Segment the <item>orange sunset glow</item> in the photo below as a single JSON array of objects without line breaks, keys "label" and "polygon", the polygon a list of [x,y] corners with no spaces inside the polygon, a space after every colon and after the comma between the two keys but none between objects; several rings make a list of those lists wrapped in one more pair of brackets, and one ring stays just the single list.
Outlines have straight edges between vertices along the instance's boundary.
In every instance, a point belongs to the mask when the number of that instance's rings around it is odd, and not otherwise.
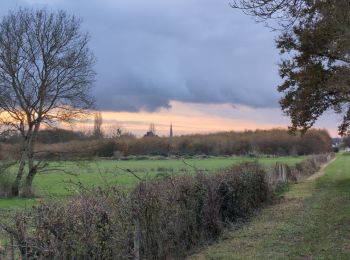
[{"label": "orange sunset glow", "polygon": [[[108,132],[109,128],[115,126],[122,126],[125,130],[141,136],[148,130],[149,124],[154,122],[158,135],[168,135],[170,123],[173,125],[175,135],[218,132],[225,131],[237,131],[278,128],[286,128],[289,123],[289,119],[281,114],[280,108],[254,108],[242,105],[220,104],[211,104],[189,103],[174,101],[170,101],[170,109],[162,108],[154,112],[143,111],[137,112],[124,112],[102,111],[104,129]],[[320,120],[316,127],[321,128],[326,128],[332,136],[337,136],[336,128],[332,126],[333,117],[327,117]],[[84,130],[89,130],[93,124],[93,119],[77,123],[72,127],[78,127]]]}]

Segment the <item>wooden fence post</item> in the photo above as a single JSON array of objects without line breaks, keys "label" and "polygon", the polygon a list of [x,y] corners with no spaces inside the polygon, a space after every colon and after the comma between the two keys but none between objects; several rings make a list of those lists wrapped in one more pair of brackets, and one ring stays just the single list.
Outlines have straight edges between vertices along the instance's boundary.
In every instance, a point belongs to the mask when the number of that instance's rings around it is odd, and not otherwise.
[{"label": "wooden fence post", "polygon": [[10,258],[11,260],[15,260],[14,244],[14,240],[12,234],[10,237]]},{"label": "wooden fence post", "polygon": [[136,260],[140,260],[140,253],[141,235],[140,224],[139,217],[136,215],[134,219],[134,224],[135,228],[134,235],[134,259]]}]

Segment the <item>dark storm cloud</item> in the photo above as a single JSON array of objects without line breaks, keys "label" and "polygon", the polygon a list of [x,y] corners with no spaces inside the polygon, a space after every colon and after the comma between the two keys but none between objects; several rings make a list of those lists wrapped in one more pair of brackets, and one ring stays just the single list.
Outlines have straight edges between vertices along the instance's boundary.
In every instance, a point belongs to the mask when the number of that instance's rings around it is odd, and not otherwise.
[{"label": "dark storm cloud", "polygon": [[277,107],[278,94],[275,89],[278,82],[277,67],[278,56],[273,43],[274,35],[261,25],[257,25],[249,18],[230,8],[227,0],[120,0],[116,1],[108,0],[60,0],[40,0],[14,1],[7,0],[0,3],[1,10],[23,5],[46,6],[53,9],[64,9],[83,18],[84,28],[91,34],[91,47],[97,58],[96,70],[98,75],[94,93],[97,99],[97,104],[100,109],[120,111],[155,110],[160,107],[168,107],[170,100],[204,103],[222,103],[243,104],[255,107]]}]

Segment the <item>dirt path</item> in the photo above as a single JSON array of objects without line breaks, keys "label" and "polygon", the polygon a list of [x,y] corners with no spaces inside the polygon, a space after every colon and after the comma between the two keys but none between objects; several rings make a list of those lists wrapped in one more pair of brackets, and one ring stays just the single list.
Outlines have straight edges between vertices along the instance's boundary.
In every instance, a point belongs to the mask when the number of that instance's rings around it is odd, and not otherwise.
[{"label": "dirt path", "polygon": [[334,158],[322,166],[320,170],[316,173],[310,176],[305,180],[310,181],[311,181],[316,179],[323,175],[325,172],[325,168],[330,164],[334,162],[337,158],[336,156],[335,158]]}]

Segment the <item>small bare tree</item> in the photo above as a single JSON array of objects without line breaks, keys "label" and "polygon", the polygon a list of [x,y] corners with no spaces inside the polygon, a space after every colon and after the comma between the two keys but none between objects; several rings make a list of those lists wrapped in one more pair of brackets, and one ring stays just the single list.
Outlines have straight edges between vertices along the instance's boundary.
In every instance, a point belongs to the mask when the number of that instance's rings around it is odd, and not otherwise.
[{"label": "small bare tree", "polygon": [[88,46],[89,36],[81,31],[81,20],[62,11],[52,13],[46,10],[19,9],[11,12],[3,18],[0,24],[0,123],[8,130],[18,131],[22,137],[21,152],[17,174],[12,189],[13,196],[20,196],[20,183],[25,179],[22,195],[27,196],[32,194],[32,183],[35,176],[42,166],[41,162],[34,161],[35,153],[34,147],[38,131],[42,125],[51,125],[57,122],[71,121],[85,114],[90,107],[94,104],[89,92],[96,75],[93,69],[94,57]]},{"label": "small bare tree", "polygon": [[117,139],[122,137],[122,135],[126,133],[126,132],[122,126],[118,124],[113,124],[115,125],[111,125],[107,128],[106,132],[108,133],[108,137],[113,139]]},{"label": "small bare tree", "polygon": [[149,133],[153,134],[151,135],[156,135],[156,131],[155,124],[153,123],[151,123],[149,127]]}]

